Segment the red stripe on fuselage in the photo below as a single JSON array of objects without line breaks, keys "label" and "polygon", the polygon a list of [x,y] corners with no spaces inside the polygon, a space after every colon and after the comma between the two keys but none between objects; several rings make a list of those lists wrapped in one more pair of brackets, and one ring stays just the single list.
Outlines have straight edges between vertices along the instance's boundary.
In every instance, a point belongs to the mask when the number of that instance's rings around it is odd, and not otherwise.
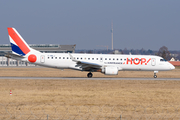
[{"label": "red stripe on fuselage", "polygon": [[22,50],[24,54],[26,54],[30,52],[30,50],[23,41],[14,30],[13,28],[8,28],[8,32],[10,36],[21,50]]}]

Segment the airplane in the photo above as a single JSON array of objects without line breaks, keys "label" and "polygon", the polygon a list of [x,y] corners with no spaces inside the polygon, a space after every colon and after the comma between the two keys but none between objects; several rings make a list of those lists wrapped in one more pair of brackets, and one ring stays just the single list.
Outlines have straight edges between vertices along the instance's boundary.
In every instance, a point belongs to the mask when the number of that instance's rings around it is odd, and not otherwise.
[{"label": "airplane", "polygon": [[130,55],[118,54],[120,55],[114,54],[89,54],[67,53],[43,53],[34,49],[30,47],[22,37],[16,30],[15,28],[7,28],[8,30],[9,38],[12,50],[12,53],[9,53],[5,56],[14,59],[31,63],[42,66],[60,69],[70,69],[82,71],[88,71],[87,77],[90,78],[93,76],[92,72],[100,72],[106,75],[118,75],[118,71],[154,71],[154,78],[158,78],[157,77],[156,73],[158,73],[158,71],[164,71],[171,70],[175,69],[175,67],[164,59],[162,57],[153,55]]}]

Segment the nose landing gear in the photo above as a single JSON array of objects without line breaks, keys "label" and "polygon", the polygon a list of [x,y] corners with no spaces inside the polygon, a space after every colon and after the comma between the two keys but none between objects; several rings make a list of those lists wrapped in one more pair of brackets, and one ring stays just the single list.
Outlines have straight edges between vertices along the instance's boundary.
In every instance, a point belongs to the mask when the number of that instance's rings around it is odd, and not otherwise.
[{"label": "nose landing gear", "polygon": [[90,78],[94,75],[92,74],[91,72],[87,74],[87,77]]},{"label": "nose landing gear", "polygon": [[158,71],[154,71],[154,78],[158,78],[157,77],[156,73],[158,73]]},{"label": "nose landing gear", "polygon": [[156,72],[154,75],[154,78],[157,78]]}]

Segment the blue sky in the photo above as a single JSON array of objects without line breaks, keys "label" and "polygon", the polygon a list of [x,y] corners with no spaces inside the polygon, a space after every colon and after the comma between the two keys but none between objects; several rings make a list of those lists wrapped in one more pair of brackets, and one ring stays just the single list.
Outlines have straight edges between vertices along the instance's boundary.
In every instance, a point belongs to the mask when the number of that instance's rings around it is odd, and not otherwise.
[{"label": "blue sky", "polygon": [[37,1],[33,0],[29,1],[21,0],[4,0],[6,1],[1,0],[0,3],[0,44],[9,44],[9,40],[7,31],[7,27],[15,27],[25,40],[29,44],[59,44],[63,45],[72,44],[76,44],[76,49],[107,49],[104,47],[98,47],[102,45],[111,47],[111,21],[113,21],[114,29],[114,48],[117,49],[139,49],[143,48],[146,49],[159,50],[160,47],[165,46],[169,48],[169,50],[180,50],[180,6],[180,0],[108,0],[88,0],[90,1],[82,0],[39,0]]}]

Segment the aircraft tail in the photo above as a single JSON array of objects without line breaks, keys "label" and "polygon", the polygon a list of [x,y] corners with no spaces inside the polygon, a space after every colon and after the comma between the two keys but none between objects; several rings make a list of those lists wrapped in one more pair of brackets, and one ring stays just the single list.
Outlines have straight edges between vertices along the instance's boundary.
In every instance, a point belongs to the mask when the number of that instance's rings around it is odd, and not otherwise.
[{"label": "aircraft tail", "polygon": [[8,30],[9,37],[12,50],[12,53],[20,56],[24,56],[33,50],[33,51],[37,51],[33,49],[29,47],[29,46],[21,36],[16,30],[15,28],[7,28]]}]

